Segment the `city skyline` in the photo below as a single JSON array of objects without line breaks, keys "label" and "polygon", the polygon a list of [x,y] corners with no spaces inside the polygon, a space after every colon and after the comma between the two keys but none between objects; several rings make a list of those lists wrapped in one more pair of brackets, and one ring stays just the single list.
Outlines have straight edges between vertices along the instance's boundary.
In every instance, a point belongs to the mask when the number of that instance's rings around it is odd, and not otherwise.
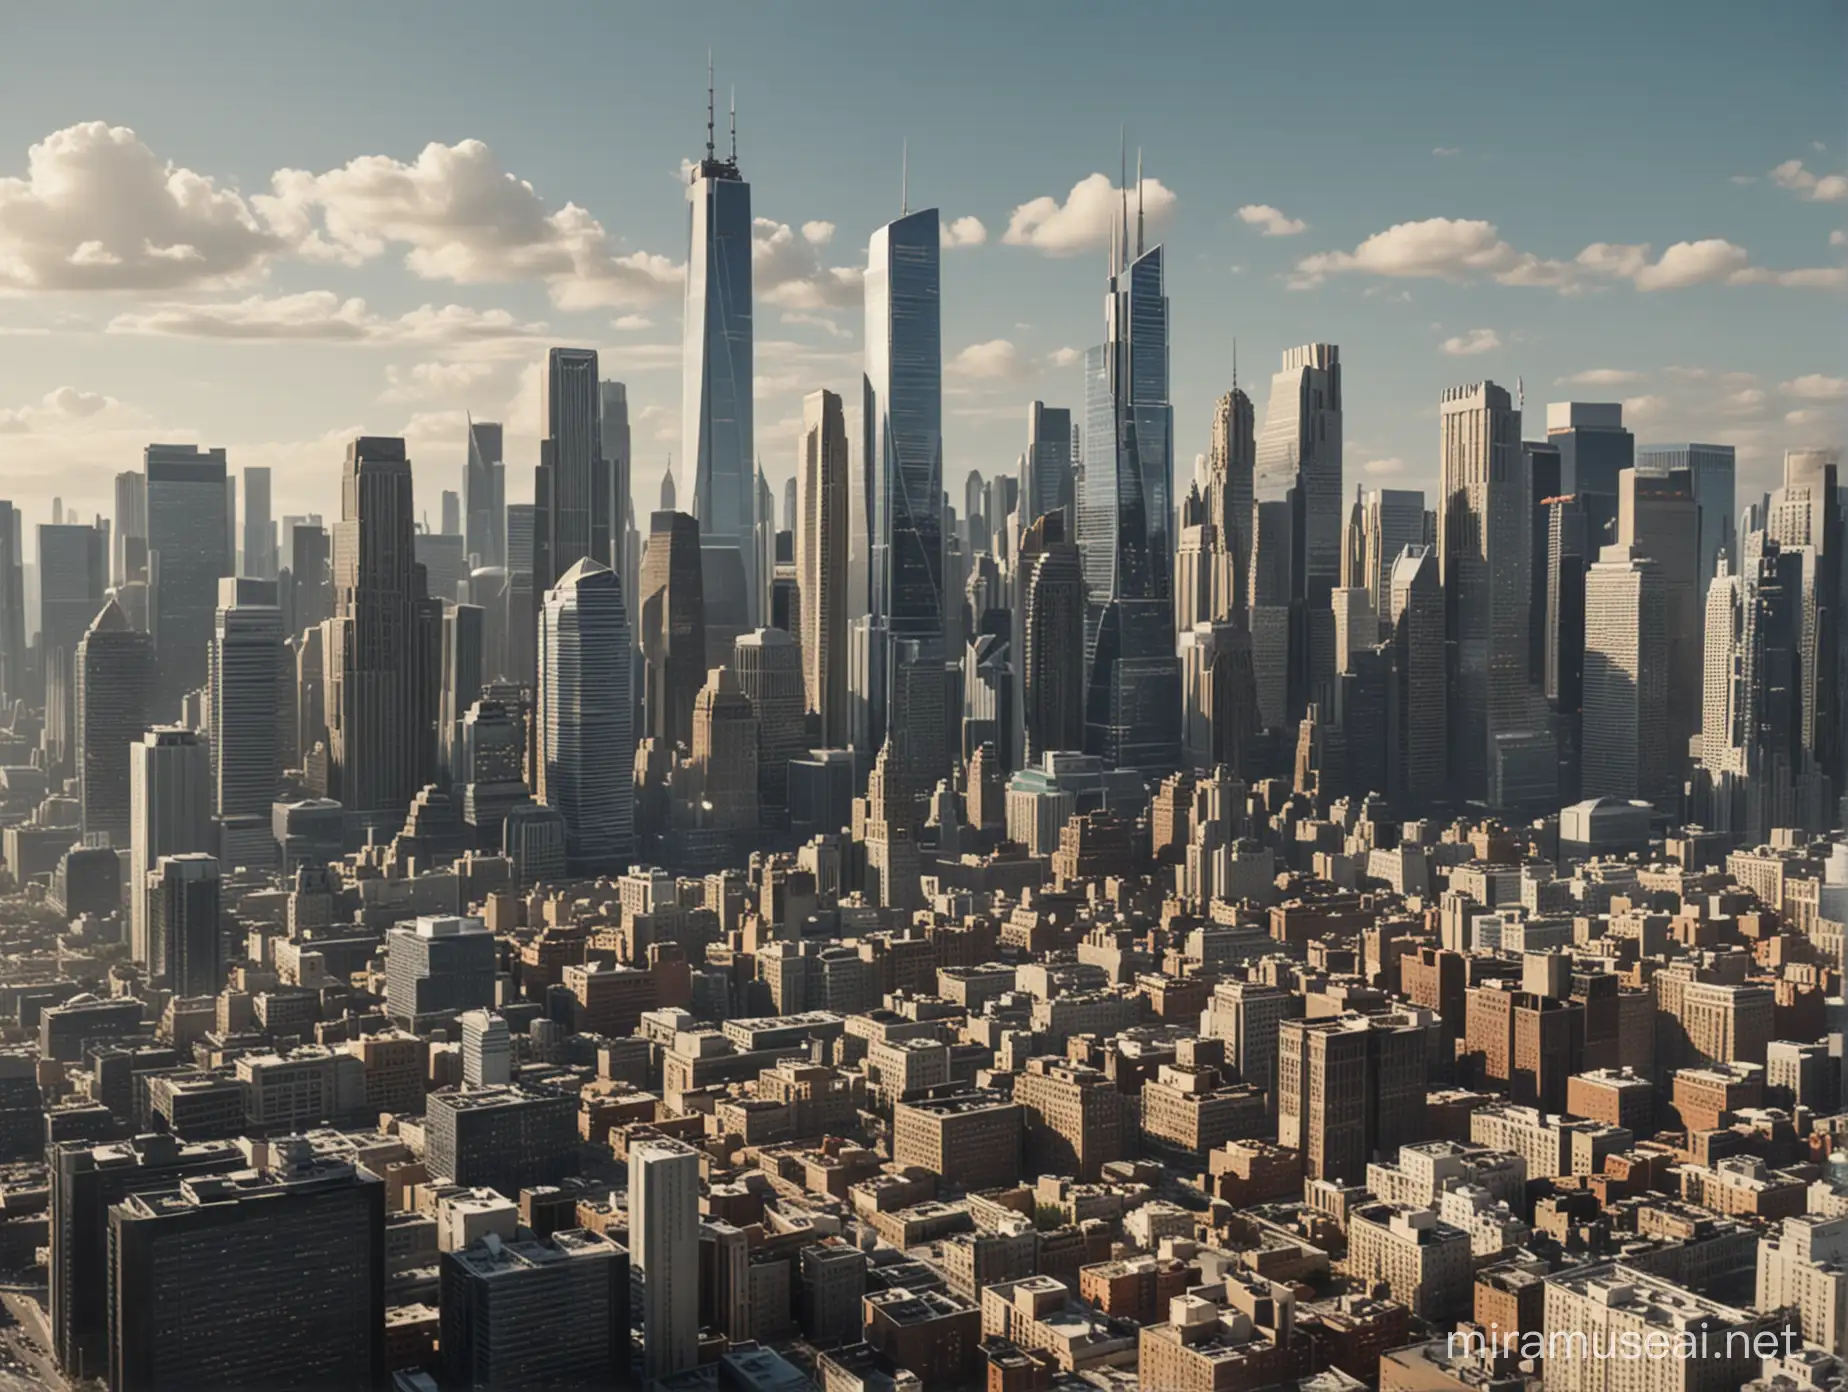
[{"label": "city skyline", "polygon": [[[788,37],[751,11],[632,16],[609,48],[626,71],[631,51],[675,52],[589,98],[613,139],[548,141],[557,107],[435,97],[439,57],[476,71],[490,45],[517,64],[530,41],[491,11],[474,12],[430,52],[397,50],[416,122],[370,105],[328,123],[294,74],[271,71],[260,120],[234,132],[196,123],[106,64],[45,89],[26,71],[0,129],[0,286],[9,292],[0,344],[0,463],[31,523],[59,496],[81,516],[109,511],[109,481],[151,438],[223,446],[231,469],[272,468],[274,513],[331,512],[340,448],[353,434],[403,435],[419,479],[420,516],[462,473],[467,414],[507,424],[508,502],[525,502],[541,433],[539,366],[549,343],[590,346],[630,389],[635,497],[653,498],[670,452],[689,503],[696,483],[683,457],[680,304],[687,231],[685,168],[702,149],[705,49],[714,48],[720,104],[737,91],[740,162],[753,177],[758,455],[775,492],[794,470],[804,394],[840,391],[856,438],[864,239],[898,210],[902,164],[916,205],[943,210],[944,479],[1012,468],[1030,400],[1076,409],[1114,193],[1118,127],[1146,151],[1151,242],[1165,243],[1173,299],[1176,487],[1208,444],[1213,401],[1229,387],[1235,338],[1253,389],[1288,347],[1321,340],[1343,346],[1348,486],[1433,486],[1441,391],[1486,376],[1545,400],[1622,400],[1639,443],[1693,439],[1738,447],[1741,503],[1776,485],[1783,448],[1840,445],[1845,382],[1832,325],[1843,281],[1839,121],[1804,68],[1832,46],[1787,42],[1803,19],[1840,30],[1840,12],[1781,13],[1739,36],[1703,5],[1667,35],[1627,14],[1602,23],[1603,46],[1570,50],[1585,80],[1624,77],[1611,128],[1592,141],[1581,117],[1548,111],[1545,146],[1535,118],[1449,111],[1415,89],[1457,52],[1520,41],[1537,57],[1562,38],[1500,29],[1459,37],[1436,6],[1411,31],[1381,35],[1400,61],[1360,69],[1332,54],[1357,101],[1394,99],[1394,120],[1357,124],[1283,105],[1261,55],[1288,46],[1292,21],[1265,13],[1240,22],[1251,71],[1204,117],[1168,96],[1043,130],[996,97],[928,106],[908,91],[861,123],[826,119],[862,95],[863,77],[808,108],[771,75]],[[1742,119],[1695,139],[1647,100],[1735,63]],[[256,70],[290,22],[271,17],[214,36]],[[1163,14],[1183,67],[1226,26],[1176,9]],[[860,16],[821,43],[902,42],[910,20]],[[1079,16],[1070,39],[1074,81],[1098,60],[1093,20]],[[19,52],[54,51],[67,17],[30,19]],[[1780,41],[1781,80],[1759,79],[1749,54]],[[367,48],[386,52],[408,19],[392,16]],[[1380,17],[1348,13],[1356,53]],[[1284,110],[1290,139],[1256,138]],[[148,33],[150,56],[190,34]],[[1622,178],[1623,160],[1648,161],[1649,180]],[[1309,172],[1353,165],[1335,184]]]}]

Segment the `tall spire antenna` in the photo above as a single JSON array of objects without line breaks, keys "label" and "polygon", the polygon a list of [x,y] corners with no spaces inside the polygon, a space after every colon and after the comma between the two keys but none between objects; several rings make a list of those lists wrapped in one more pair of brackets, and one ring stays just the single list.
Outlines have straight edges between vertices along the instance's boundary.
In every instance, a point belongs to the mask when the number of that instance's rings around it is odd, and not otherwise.
[{"label": "tall spire antenna", "polygon": [[908,215],[908,138],[903,141],[901,159],[901,217]]},{"label": "tall spire antenna", "polygon": [[1139,260],[1144,251],[1144,219],[1143,194],[1142,151],[1139,146],[1137,170],[1137,221],[1136,255]]},{"label": "tall spire antenna", "polygon": [[1126,127],[1120,125],[1120,162],[1119,185],[1121,214],[1120,218],[1119,263],[1113,270],[1122,270],[1121,260],[1126,260],[1128,252],[1127,166],[1126,143]]},{"label": "tall spire antenna", "polygon": [[735,165],[737,161],[737,139],[735,86],[732,86],[730,96],[730,128],[731,162]]},{"label": "tall spire antenna", "polygon": [[711,48],[708,52],[708,113],[706,151],[706,157],[709,161],[714,158],[715,149],[714,142],[715,109],[714,104],[713,58]]},{"label": "tall spire antenna", "polygon": [[1237,344],[1237,339],[1235,335],[1232,346],[1232,387],[1235,393],[1238,387]]}]

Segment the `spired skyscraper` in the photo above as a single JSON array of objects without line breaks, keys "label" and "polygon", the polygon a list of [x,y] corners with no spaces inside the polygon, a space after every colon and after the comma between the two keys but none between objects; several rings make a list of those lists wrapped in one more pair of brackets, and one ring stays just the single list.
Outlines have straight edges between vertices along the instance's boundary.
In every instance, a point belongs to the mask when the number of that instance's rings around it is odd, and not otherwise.
[{"label": "spired skyscraper", "polygon": [[733,111],[731,156],[717,159],[714,147],[712,93],[709,76],[706,156],[693,167],[689,182],[689,246],[683,320],[683,446],[693,474],[693,512],[700,524],[708,668],[728,662],[735,637],[759,625],[757,568],[753,401],[752,220],[749,184],[742,179],[736,157],[736,125]]},{"label": "spired skyscraper", "polygon": [[[871,234],[865,283],[866,351],[862,493],[868,503],[870,601],[860,670],[854,674],[868,717],[866,753],[884,745],[887,712],[901,707],[925,712],[932,690],[941,709],[945,666],[944,559],[942,461],[942,382],[939,213],[935,208],[903,216]],[[949,769],[942,721],[923,719],[914,728],[894,730],[895,749],[908,793],[926,793]]]},{"label": "spired skyscraper", "polygon": [[1079,491],[1077,537],[1087,583],[1085,749],[1113,766],[1166,775],[1180,764],[1180,686],[1172,601],[1172,410],[1168,395],[1169,333],[1163,247],[1143,251],[1140,207],[1134,258],[1129,257],[1126,191],[1122,240],[1114,253],[1106,305],[1107,342],[1087,352],[1083,480]]}]

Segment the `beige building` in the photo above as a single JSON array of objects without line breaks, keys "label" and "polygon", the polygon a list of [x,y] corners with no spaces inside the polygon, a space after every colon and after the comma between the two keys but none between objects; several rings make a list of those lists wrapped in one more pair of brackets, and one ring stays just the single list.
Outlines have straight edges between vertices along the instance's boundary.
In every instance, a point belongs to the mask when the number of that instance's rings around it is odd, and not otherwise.
[{"label": "beige building", "polygon": [[1129,1140],[1129,1101],[1099,1069],[1048,1058],[1035,1058],[1014,1081],[1013,1099],[1023,1110],[1026,1167],[1029,1174],[1070,1176],[1084,1182],[1097,1179],[1101,1165],[1127,1157]]},{"label": "beige building", "polygon": [[1349,1222],[1348,1274],[1362,1282],[1385,1282],[1393,1298],[1421,1317],[1438,1321],[1459,1318],[1470,1309],[1473,1266],[1471,1239],[1467,1233],[1441,1220],[1429,1209],[1382,1203],[1356,1209]]},{"label": "beige building", "polygon": [[1848,1355],[1848,1217],[1807,1214],[1784,1218],[1781,1234],[1762,1236],[1758,1241],[1756,1308],[1763,1311],[1794,1307],[1805,1339],[1837,1355]]},{"label": "beige building", "polygon": [[946,1182],[973,1190],[1011,1184],[1019,1178],[1023,1111],[1020,1106],[995,1093],[974,1090],[952,1096],[898,1104],[894,1109],[892,1155],[897,1167],[916,1166],[938,1173]]},{"label": "beige building", "polygon": [[[1719,1304],[1671,1282],[1616,1262],[1571,1269],[1547,1279],[1543,1331],[1549,1344],[1542,1366],[1545,1392],[1733,1392],[1759,1373],[1764,1345],[1754,1340],[1761,1332],[1772,1333],[1772,1318]],[[1676,1350],[1685,1336],[1690,1336],[1700,1356],[1684,1357],[1677,1352],[1631,1357],[1609,1356],[1611,1349],[1663,1347]]]}]

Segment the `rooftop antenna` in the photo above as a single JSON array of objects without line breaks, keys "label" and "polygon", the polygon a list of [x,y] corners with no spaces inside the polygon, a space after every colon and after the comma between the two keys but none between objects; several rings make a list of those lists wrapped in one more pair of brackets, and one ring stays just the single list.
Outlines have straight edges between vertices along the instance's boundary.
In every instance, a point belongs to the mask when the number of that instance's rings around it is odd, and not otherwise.
[{"label": "rooftop antenna", "polygon": [[903,141],[901,157],[901,217],[908,215],[908,138]]},{"label": "rooftop antenna", "polygon": [[[1120,239],[1119,245],[1123,257],[1127,258],[1128,238],[1127,182],[1126,128],[1120,125],[1120,166],[1119,183],[1121,214]],[[1120,270],[1120,265],[1112,269]]]},{"label": "rooftop antenna", "polygon": [[708,118],[707,127],[706,158],[711,161],[714,157],[714,91],[712,50],[708,50]]},{"label": "rooftop antenna", "polygon": [[1137,172],[1137,222],[1136,255],[1139,260],[1144,252],[1144,220],[1143,195],[1142,151],[1139,146]]},{"label": "rooftop antenna", "polygon": [[737,161],[736,103],[735,96],[735,87],[733,85],[730,96],[730,128],[731,162],[735,165]]},{"label": "rooftop antenna", "polygon": [[1524,376],[1517,376],[1517,410],[1524,411]]},{"label": "rooftop antenna", "polygon": [[1232,388],[1235,393],[1238,387],[1237,344],[1237,340],[1235,335],[1232,346]]}]

